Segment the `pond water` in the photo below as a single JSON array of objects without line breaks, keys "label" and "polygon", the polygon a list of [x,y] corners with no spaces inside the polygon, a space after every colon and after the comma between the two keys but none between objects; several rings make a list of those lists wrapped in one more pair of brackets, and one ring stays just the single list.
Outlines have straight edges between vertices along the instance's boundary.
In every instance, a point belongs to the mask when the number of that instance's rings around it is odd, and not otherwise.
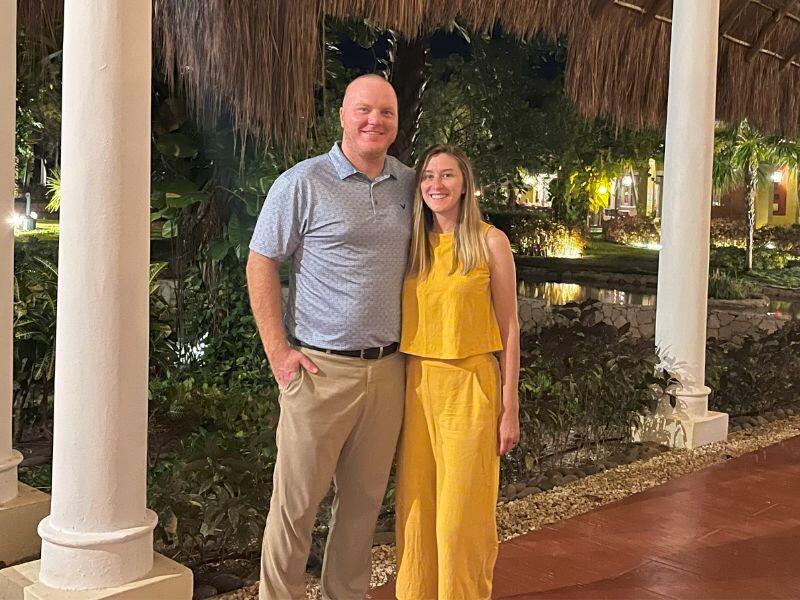
[{"label": "pond water", "polygon": [[598,300],[604,303],[634,306],[655,306],[656,295],[652,293],[597,287],[589,285],[570,283],[547,282],[531,281],[520,279],[518,283],[518,296],[546,300],[549,305],[562,305],[572,302],[580,302],[590,299]]},{"label": "pond water", "polygon": [[[520,279],[518,283],[518,295],[522,297],[544,299],[550,305],[562,305],[572,302],[580,302],[590,299],[594,299],[604,303],[631,306],[654,306],[656,301],[656,294],[640,290],[636,291],[598,287],[590,285],[571,283],[545,282]],[[800,301],[793,301],[771,300],[768,309],[768,313],[789,317],[796,320],[800,320]]]}]

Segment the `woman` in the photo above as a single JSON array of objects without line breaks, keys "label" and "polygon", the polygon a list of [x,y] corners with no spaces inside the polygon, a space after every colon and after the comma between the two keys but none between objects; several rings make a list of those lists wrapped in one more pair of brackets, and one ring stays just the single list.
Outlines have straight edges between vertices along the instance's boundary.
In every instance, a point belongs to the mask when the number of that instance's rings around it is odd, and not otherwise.
[{"label": "woman", "polygon": [[405,414],[398,461],[396,512],[398,555],[397,597],[401,600],[477,600],[490,598],[497,547],[495,512],[499,481],[499,455],[510,452],[519,438],[518,406],[519,338],[514,261],[506,235],[481,220],[470,163],[462,151],[454,146],[437,145],[429,149],[418,165],[409,266],[403,290],[403,324],[400,349],[407,354]]}]

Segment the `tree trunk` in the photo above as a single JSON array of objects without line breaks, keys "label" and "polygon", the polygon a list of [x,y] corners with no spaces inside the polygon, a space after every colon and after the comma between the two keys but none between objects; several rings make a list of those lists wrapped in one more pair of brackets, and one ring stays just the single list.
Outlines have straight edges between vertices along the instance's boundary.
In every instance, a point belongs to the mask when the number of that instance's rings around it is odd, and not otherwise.
[{"label": "tree trunk", "polygon": [[516,192],[512,181],[507,182],[507,190],[506,199],[508,208],[512,210],[517,208],[517,201]]},{"label": "tree trunk", "polygon": [[[638,168],[634,186],[636,210],[637,217],[647,217],[647,200],[649,173],[649,161],[644,161]],[[631,169],[631,176],[635,175]]]},{"label": "tree trunk", "polygon": [[757,173],[757,167],[751,166],[745,172],[745,177],[747,182],[746,203],[746,212],[745,216],[747,233],[746,231],[746,271],[752,270],[753,266],[754,236],[756,216]]},{"label": "tree trunk", "polygon": [[390,80],[396,91],[398,98],[399,125],[397,137],[393,145],[389,148],[389,153],[407,165],[413,166],[415,158],[414,153],[414,143],[417,136],[422,104],[422,98],[427,81],[426,70],[427,46],[427,40],[418,38],[410,41],[399,37],[396,42],[394,58]]}]

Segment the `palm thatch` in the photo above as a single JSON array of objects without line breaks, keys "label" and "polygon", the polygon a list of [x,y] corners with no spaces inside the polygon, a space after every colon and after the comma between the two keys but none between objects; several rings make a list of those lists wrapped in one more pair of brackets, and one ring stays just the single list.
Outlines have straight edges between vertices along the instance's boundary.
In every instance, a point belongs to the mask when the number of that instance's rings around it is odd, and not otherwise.
[{"label": "palm thatch", "polygon": [[[497,25],[523,40],[540,33],[552,38],[563,37],[568,41],[567,91],[585,117],[607,116],[619,125],[637,128],[663,125],[666,113],[671,15],[671,0],[154,0],[155,48],[174,86],[183,90],[197,115],[214,120],[223,110],[230,111],[238,127],[262,138],[277,137],[286,140],[303,140],[314,115],[314,89],[319,84],[324,51],[320,31],[324,17],[362,19],[412,39],[457,22],[482,33]],[[746,119],[765,132],[793,136],[800,134],[800,0],[721,0],[717,117],[725,121]],[[46,5],[56,0],[20,0],[20,20],[35,12],[25,8],[26,3]]]}]

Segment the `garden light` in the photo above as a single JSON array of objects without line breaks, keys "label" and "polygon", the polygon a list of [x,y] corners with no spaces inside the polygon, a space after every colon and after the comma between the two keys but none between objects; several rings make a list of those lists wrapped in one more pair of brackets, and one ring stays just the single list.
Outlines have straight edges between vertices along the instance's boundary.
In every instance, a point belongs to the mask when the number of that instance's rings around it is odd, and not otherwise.
[{"label": "garden light", "polygon": [[600,185],[598,189],[598,193],[601,195],[606,195],[608,191],[608,188],[604,185]]},{"label": "garden light", "polygon": [[782,179],[782,172],[779,170],[777,170],[772,173],[771,178],[772,182],[777,183],[781,183]]},{"label": "garden light", "polygon": [[25,216],[14,213],[7,218],[6,222],[14,228],[19,228],[24,220]]},{"label": "garden light", "polygon": [[38,213],[35,211],[31,211],[30,213],[30,217],[35,220],[36,219],[38,219]]},{"label": "garden light", "polygon": [[622,185],[626,187],[630,187],[631,186],[633,182],[633,178],[629,175],[625,175],[622,179]]}]

